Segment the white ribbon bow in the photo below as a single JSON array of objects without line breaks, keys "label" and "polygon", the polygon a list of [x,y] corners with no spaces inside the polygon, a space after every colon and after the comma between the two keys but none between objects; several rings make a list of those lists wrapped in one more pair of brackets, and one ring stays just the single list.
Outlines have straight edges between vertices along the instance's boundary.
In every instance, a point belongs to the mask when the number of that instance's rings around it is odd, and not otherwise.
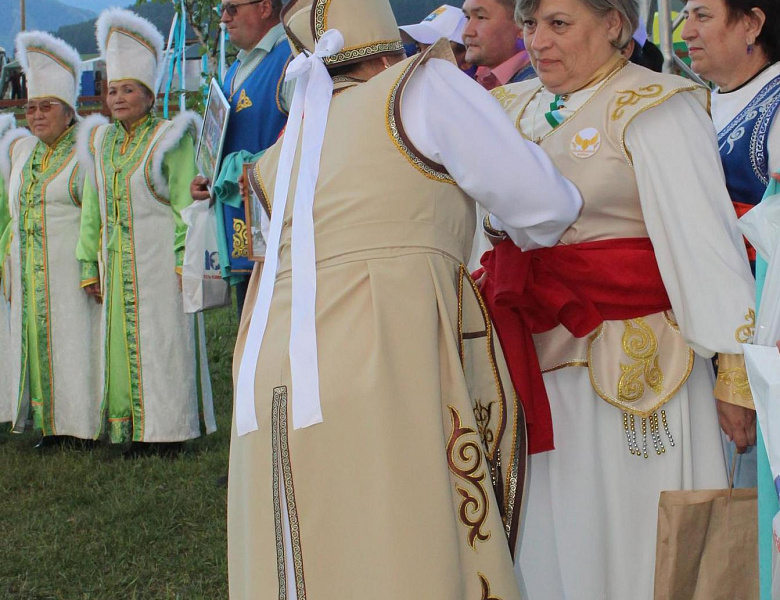
[{"label": "white ribbon bow", "polygon": [[323,422],[320,400],[315,313],[316,285],[316,262],[314,240],[313,203],[330,103],[333,91],[333,83],[322,58],[334,55],[344,48],[344,38],[338,30],[332,29],[325,32],[317,43],[313,55],[300,54],[287,66],[286,81],[297,80],[284,137],[277,172],[266,256],[257,297],[250,323],[245,347],[239,370],[236,397],[237,434],[241,436],[258,429],[255,407],[255,378],[260,350],[267,325],[278,267],[280,238],[290,185],[294,160],[304,116],[301,158],[293,208],[291,250],[292,266],[292,297],[289,353],[291,366],[293,426],[296,430]]}]

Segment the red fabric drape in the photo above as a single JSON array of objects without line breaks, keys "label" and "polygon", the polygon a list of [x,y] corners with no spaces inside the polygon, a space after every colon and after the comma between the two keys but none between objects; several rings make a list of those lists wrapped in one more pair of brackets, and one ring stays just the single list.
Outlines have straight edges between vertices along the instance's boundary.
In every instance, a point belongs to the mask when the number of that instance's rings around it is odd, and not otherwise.
[{"label": "red fabric drape", "polygon": [[484,275],[481,290],[500,340],[514,386],[525,410],[530,454],[554,449],[553,428],[548,399],[531,334],[548,331],[562,323],[575,337],[584,337],[604,321],[636,318],[670,309],[670,304],[657,264],[651,241],[646,238],[628,238],[559,246],[524,252],[507,239],[481,257],[482,268],[473,275],[477,279]]}]

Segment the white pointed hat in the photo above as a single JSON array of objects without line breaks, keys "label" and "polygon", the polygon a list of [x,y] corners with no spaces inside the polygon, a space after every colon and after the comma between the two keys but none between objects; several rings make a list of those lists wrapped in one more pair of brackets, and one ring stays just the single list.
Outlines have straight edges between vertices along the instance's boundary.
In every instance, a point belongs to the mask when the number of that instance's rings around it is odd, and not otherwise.
[{"label": "white pointed hat", "polygon": [[16,56],[20,63],[26,78],[28,99],[55,97],[75,110],[80,89],[82,66],[81,58],[77,51],[63,41],[47,33],[39,31],[20,32],[16,38]]},{"label": "white pointed hat", "polygon": [[96,35],[99,49],[105,60],[108,83],[128,79],[138,81],[155,94],[157,90],[158,76],[161,67],[164,41],[162,35],[152,23],[128,10],[117,8],[110,8],[101,13],[96,24]]}]

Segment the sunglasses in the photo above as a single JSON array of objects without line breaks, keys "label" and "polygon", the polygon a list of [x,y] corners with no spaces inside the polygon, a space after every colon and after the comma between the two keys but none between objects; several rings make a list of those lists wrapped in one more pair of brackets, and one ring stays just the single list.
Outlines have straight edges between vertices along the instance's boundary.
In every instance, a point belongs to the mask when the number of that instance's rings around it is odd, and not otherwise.
[{"label": "sunglasses", "polygon": [[53,106],[63,104],[58,101],[50,101],[46,100],[40,102],[36,104],[31,104],[29,103],[24,106],[24,110],[27,115],[32,115],[38,110],[42,113],[46,113],[50,112]]},{"label": "sunglasses", "polygon": [[236,3],[228,2],[222,3],[220,8],[222,13],[227,13],[229,16],[234,17],[236,16],[240,7],[249,5],[253,4],[257,4],[266,1],[264,0],[251,0],[248,2]]}]

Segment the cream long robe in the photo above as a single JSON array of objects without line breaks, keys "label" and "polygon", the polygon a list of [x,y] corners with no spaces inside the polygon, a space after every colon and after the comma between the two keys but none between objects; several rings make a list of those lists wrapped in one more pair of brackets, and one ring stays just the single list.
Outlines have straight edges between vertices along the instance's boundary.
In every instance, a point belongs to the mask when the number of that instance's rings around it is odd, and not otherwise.
[{"label": "cream long robe", "polygon": [[99,387],[102,391],[107,432],[112,442],[177,442],[199,437],[202,421],[207,434],[216,430],[202,316],[184,314],[177,273],[186,227],[177,223],[179,209],[192,202],[188,187],[194,168],[194,153],[190,130],[199,118],[185,111],[169,122],[147,115],[132,126],[130,136],[119,123],[89,127],[95,122],[85,121],[80,132],[79,151],[90,168],[90,180],[85,187],[80,240],[76,252],[82,263],[82,285],[90,282],[83,277],[96,272],[100,263],[104,303],[102,315],[104,367]]},{"label": "cream long robe", "polygon": [[[579,111],[594,118],[581,117],[576,126],[560,125],[547,142],[564,135],[561,155],[552,154],[553,161],[577,162],[576,153],[581,153],[581,170],[597,169],[607,183],[618,172],[595,164],[605,152],[622,153],[621,145],[605,134],[621,109],[635,112],[622,132],[626,156],[632,159],[641,212],[637,221],[576,222],[563,239],[568,243],[615,237],[639,237],[644,228],[653,244],[659,268],[684,342],[697,353],[689,376],[663,407],[675,446],[659,431],[666,451],[658,457],[648,433],[649,459],[629,453],[623,411],[607,403],[594,391],[595,353],[590,368],[583,361],[544,373],[551,406],[556,449],[530,457],[527,509],[520,541],[518,571],[525,583],[529,600],[615,600],[652,598],[658,498],[662,490],[725,487],[726,477],[713,392],[713,374],[708,359],[714,352],[740,353],[738,331],[746,332],[753,304],[752,279],[724,182],[713,129],[701,99],[701,92],[684,91],[691,83],[629,65],[614,78],[612,92],[597,93],[603,83],[570,95],[563,115],[573,121]],[[542,90],[519,115],[522,99],[541,86],[537,80],[504,88],[497,93],[525,136],[537,140],[552,129],[543,115],[554,96]],[[665,347],[662,330],[653,325],[659,336],[658,355],[667,377],[689,360]],[[590,220],[611,213],[600,208],[600,198],[584,196],[584,213]],[[587,153],[580,142],[594,135],[589,126],[601,131],[601,153]],[[623,322],[607,322],[591,348],[597,348],[600,340],[623,330]],[[606,351],[616,366],[625,362],[619,335],[611,337],[616,351]],[[542,367],[551,337],[536,337]],[[652,325],[655,314],[643,320]],[[572,347],[579,343],[568,334]]]},{"label": "cream long robe", "polygon": [[[79,289],[80,266],[74,255],[78,239],[81,214],[81,180],[75,149],[74,131],[68,130],[53,148],[49,149],[35,137],[27,137],[2,145],[10,157],[8,190],[11,225],[10,261],[12,358],[11,363],[11,390],[18,407],[13,430],[24,431],[29,416],[35,415],[37,424],[44,435],[66,435],[87,439],[96,438],[100,428],[99,355],[99,307]],[[28,164],[37,152],[42,161],[41,172],[33,173]],[[32,378],[40,378],[41,398],[32,397]],[[29,306],[34,306],[36,337],[31,337]],[[30,366],[36,348],[39,371],[34,373]]]},{"label": "cream long robe", "polygon": [[[6,180],[0,181],[0,423],[11,422],[15,419],[17,406],[11,388],[12,371],[11,360],[13,346],[10,329],[11,310],[10,299],[11,286],[10,281],[10,259],[7,254],[10,248],[11,225]],[[4,137],[16,124],[14,115],[0,115],[0,136]],[[2,170],[8,171],[8,163]]]},{"label": "cream long robe", "polygon": [[[484,397],[472,397],[459,354],[462,304],[471,293],[464,269],[473,235],[474,203],[454,183],[507,218],[517,241],[527,247],[554,243],[579,210],[578,195],[537,149],[521,140],[495,100],[450,64],[434,58],[411,74],[417,62],[406,61],[361,84],[339,91],[331,105],[314,205],[317,264],[317,330],[323,423],[301,430],[292,429],[289,356],[290,308],[290,214],[285,217],[280,254],[280,267],[256,375],[255,399],[259,430],[240,437],[233,430],[228,501],[230,598],[329,599],[517,600],[519,596],[497,499],[485,473],[483,442],[490,446],[495,424],[509,415],[504,439],[522,439],[523,432],[512,428],[513,417]],[[412,127],[411,111],[428,116],[424,129],[435,151],[419,155],[402,131]],[[279,143],[264,155],[255,171],[262,196],[273,190]],[[259,281],[259,270],[254,270],[234,359],[234,377],[240,363]],[[501,453],[501,474],[510,472],[517,456]],[[448,112],[434,110],[449,95],[459,96],[460,103],[447,102]],[[494,366],[504,372],[503,360],[496,347]],[[471,338],[484,347],[485,332]],[[508,486],[522,483],[500,477]],[[463,122],[466,134],[452,125]]]}]

